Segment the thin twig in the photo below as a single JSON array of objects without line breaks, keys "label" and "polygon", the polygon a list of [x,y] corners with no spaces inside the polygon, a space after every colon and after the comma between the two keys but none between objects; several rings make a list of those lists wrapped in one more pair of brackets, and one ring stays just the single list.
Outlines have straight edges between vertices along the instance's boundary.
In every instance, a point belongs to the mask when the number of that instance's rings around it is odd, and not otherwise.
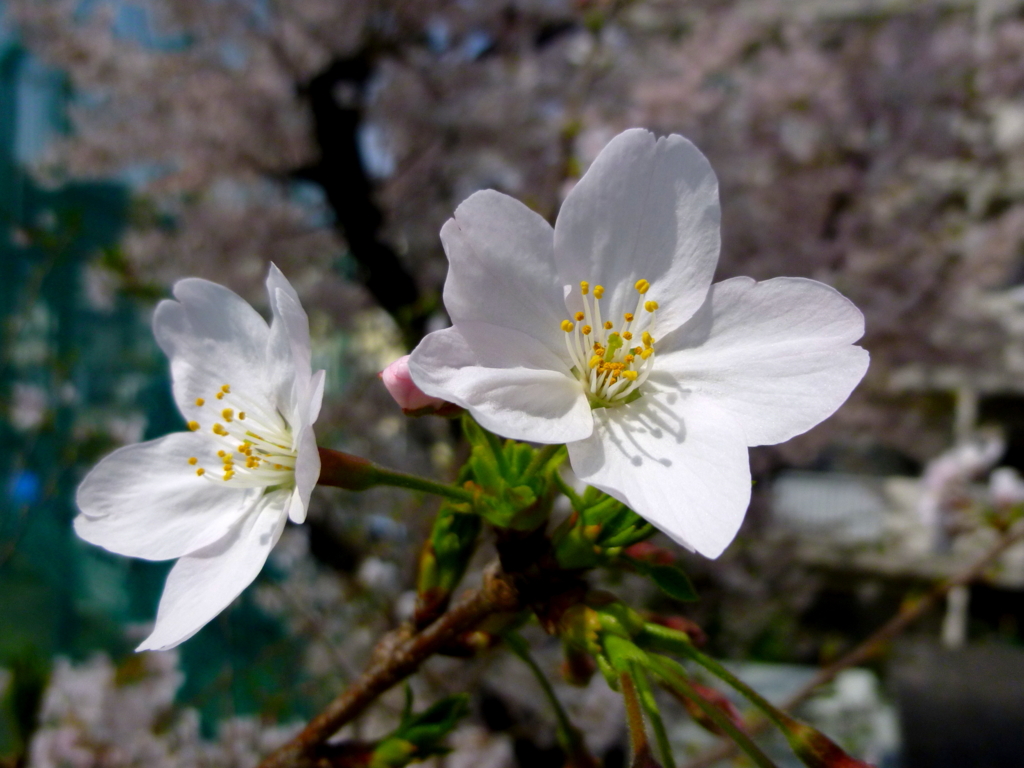
[{"label": "thin twig", "polygon": [[415,672],[421,664],[460,634],[474,627],[489,615],[519,609],[519,597],[511,582],[495,568],[488,572],[481,588],[464,594],[449,611],[418,634],[398,639],[392,647],[373,662],[347,690],[332,702],[295,737],[264,760],[259,768],[313,768],[317,765],[316,750],[342,727],[358,716],[381,695],[396,684]]},{"label": "thin twig", "polygon": [[[983,577],[986,570],[1008,549],[1024,537],[1024,522],[1018,522],[1004,533],[985,553],[955,576],[938,584],[924,596],[900,609],[890,620],[852,650],[837,660],[818,671],[809,681],[777,707],[784,711],[792,709],[810,697],[819,687],[832,681],[845,669],[864,663],[883,651],[886,644],[907,629],[911,624],[924,615],[953,588],[969,584]],[[686,764],[683,768],[708,768],[735,755],[738,751],[734,744],[727,742],[719,745],[698,756]],[[750,734],[755,734],[767,728],[768,721],[761,717],[756,717],[746,726],[745,731]]]}]

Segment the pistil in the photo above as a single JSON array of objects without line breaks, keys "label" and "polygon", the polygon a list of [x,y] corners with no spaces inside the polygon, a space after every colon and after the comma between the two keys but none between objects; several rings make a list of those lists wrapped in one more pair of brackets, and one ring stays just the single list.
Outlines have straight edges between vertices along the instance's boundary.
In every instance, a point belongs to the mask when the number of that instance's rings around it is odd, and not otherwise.
[{"label": "pistil", "polygon": [[[592,290],[588,281],[581,282],[580,289],[584,310],[575,314],[575,320],[563,320],[560,326],[566,335],[566,347],[573,362],[575,375],[585,385],[592,407],[607,407],[624,404],[639,396],[639,387],[643,384],[653,367],[654,339],[651,334],[657,302],[645,298],[651,284],[646,280],[638,280],[634,287],[639,295],[635,312],[625,312],[620,327],[616,330],[613,322],[603,320],[600,303],[605,291],[603,286],[595,285]],[[632,341],[636,333],[641,333],[642,346],[630,347],[625,343]]]}]

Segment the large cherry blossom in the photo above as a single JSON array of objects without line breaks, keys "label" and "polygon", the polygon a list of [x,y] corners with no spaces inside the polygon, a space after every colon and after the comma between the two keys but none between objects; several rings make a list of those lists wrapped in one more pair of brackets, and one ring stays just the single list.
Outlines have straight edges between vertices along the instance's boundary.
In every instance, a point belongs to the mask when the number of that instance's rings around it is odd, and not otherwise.
[{"label": "large cherry blossom", "polygon": [[102,460],[79,485],[77,503],[81,512],[73,523],[80,538],[119,554],[151,560],[178,559],[168,576],[152,633],[137,650],[164,650],[187,640],[231,603],[257,576],[289,518],[301,523],[320,472],[320,461],[312,427],[318,415],[323,393],[324,371],[312,375],[308,319],[292,286],[274,265],[266,282],[273,315],[272,325],[236,293],[204,279],[184,279],[173,286],[174,299],[159,303],[152,322],[156,339],[170,359],[174,398],[190,430],[119,449]]},{"label": "large cherry blossom", "polygon": [[523,204],[494,190],[477,192],[462,203],[440,233],[450,263],[443,298],[453,326],[427,335],[408,361],[412,377],[423,392],[466,407],[482,426],[505,437],[543,443],[567,443],[571,465],[577,477],[621,500],[683,545],[710,557],[717,557],[736,535],[749,502],[751,487],[747,446],[779,443],[807,430],[835,412],[862,378],[868,365],[868,352],[854,345],[865,329],[861,312],[832,287],[806,278],[777,278],[761,282],[742,277],[711,284],[720,249],[720,214],[717,179],[708,161],[692,143],[677,134],[657,139],[646,130],[632,129],[612,139],[565,200],[554,228]]}]

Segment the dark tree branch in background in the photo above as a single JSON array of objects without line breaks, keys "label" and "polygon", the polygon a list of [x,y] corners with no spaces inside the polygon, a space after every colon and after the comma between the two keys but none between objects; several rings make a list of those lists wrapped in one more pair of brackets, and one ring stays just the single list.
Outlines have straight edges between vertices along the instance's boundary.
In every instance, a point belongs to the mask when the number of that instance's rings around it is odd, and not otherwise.
[{"label": "dark tree branch in background", "polygon": [[319,750],[339,729],[359,716],[383,693],[413,673],[431,656],[441,650],[460,634],[473,628],[490,615],[517,610],[520,606],[519,596],[511,581],[495,569],[487,571],[482,588],[464,594],[447,613],[418,634],[409,636],[401,630],[385,638],[378,647],[379,656],[356,681],[317,716],[293,739],[270,755],[261,763],[260,768],[317,768],[321,763]]},{"label": "dark tree branch in background", "polygon": [[347,242],[352,256],[359,266],[361,280],[380,305],[395,318],[410,349],[423,336],[426,318],[418,286],[392,247],[380,238],[384,217],[374,198],[374,190],[360,151],[359,134],[362,121],[365,91],[374,71],[372,54],[365,50],[354,56],[335,60],[300,89],[309,102],[313,118],[315,138],[320,155],[315,163],[296,172],[294,176],[315,182],[322,188],[334,215],[336,228]]}]

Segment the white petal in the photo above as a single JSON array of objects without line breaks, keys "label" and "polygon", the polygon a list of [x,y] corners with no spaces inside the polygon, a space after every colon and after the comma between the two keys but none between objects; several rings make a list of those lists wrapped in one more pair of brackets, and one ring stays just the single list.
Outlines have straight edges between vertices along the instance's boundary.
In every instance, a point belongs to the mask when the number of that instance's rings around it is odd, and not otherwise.
[{"label": "white petal", "polygon": [[286,391],[295,383],[295,395],[300,398],[307,399],[311,372],[311,349],[308,317],[302,306],[294,289],[281,272],[272,263],[267,280],[267,287],[273,316],[266,357],[272,375],[281,383],[280,387]]},{"label": "white petal", "polygon": [[307,419],[307,424],[312,424],[317,421],[321,408],[324,392],[326,371],[319,369],[312,377],[309,389],[309,395]]},{"label": "white petal", "polygon": [[295,464],[295,493],[293,502],[289,508],[288,514],[293,523],[302,523],[305,519],[311,494],[319,478],[321,466],[319,454],[312,426],[307,425],[301,428],[297,436],[297,454]]},{"label": "white petal", "polygon": [[176,558],[201,548],[221,538],[255,504],[261,489],[244,489],[198,477],[188,461],[190,457],[200,458],[201,464],[220,465],[214,447],[205,435],[187,432],[172,434],[159,439],[122,448],[105,457],[86,477],[78,488],[76,502],[82,513],[74,521],[75,530],[84,540],[119,554],[153,560]]},{"label": "white petal", "polygon": [[483,427],[507,438],[545,443],[559,443],[582,439],[591,433],[593,420],[582,387],[553,355],[531,338],[515,332],[478,323],[469,323],[432,333],[424,338],[410,356],[409,366],[413,381],[427,394],[466,407]]},{"label": "white petal", "polygon": [[269,329],[262,317],[238,295],[222,286],[205,280],[190,278],[175,283],[174,294],[178,301],[164,300],[158,305],[153,318],[154,334],[158,343],[170,359],[175,399],[186,419],[199,419],[200,413],[195,403],[196,398],[210,399],[223,384],[230,384],[236,392],[244,391],[251,396],[267,398],[271,390],[266,375],[266,351]]},{"label": "white petal", "polygon": [[568,445],[571,467],[579,479],[616,497],[679,543],[710,558],[717,557],[734,538],[749,504],[751,489],[748,457],[742,431],[730,414],[687,400],[683,393],[648,392],[640,399],[620,408],[594,410],[595,428],[591,438]]},{"label": "white petal", "polygon": [[[576,287],[581,280],[606,286],[605,317],[634,311],[638,297],[633,286],[639,278],[651,281],[648,298],[659,303],[655,336],[672,330],[687,320],[703,303],[718,260],[720,213],[717,179],[708,161],[692,143],[677,134],[657,139],[647,130],[633,129],[616,136],[602,151],[562,205],[555,227],[555,259],[564,282]],[[571,311],[578,309],[575,300],[568,305]]]},{"label": "white petal", "polygon": [[284,508],[292,494],[284,490],[265,495],[255,509],[220,540],[191,555],[180,558],[168,575],[157,613],[156,624],[152,633],[136,650],[167,650],[188,639],[222,611],[255,579],[280,536],[287,518]]},{"label": "white petal", "polygon": [[748,445],[776,444],[806,431],[833,413],[847,398],[867,370],[869,354],[852,343],[864,334],[863,314],[848,300],[826,284],[800,278],[778,278],[758,283],[749,278],[736,278],[713,285],[706,304],[689,323],[660,341],[652,381],[666,383],[671,377],[696,395],[732,413],[743,428]]},{"label": "white petal", "polygon": [[442,229],[441,236],[450,265],[444,289],[444,305],[455,325],[472,320],[516,330],[542,342],[558,357],[567,359],[560,324],[564,318],[563,285],[557,274],[553,254],[553,233],[549,224],[540,216],[515,199],[492,190],[476,193],[463,202]]}]

